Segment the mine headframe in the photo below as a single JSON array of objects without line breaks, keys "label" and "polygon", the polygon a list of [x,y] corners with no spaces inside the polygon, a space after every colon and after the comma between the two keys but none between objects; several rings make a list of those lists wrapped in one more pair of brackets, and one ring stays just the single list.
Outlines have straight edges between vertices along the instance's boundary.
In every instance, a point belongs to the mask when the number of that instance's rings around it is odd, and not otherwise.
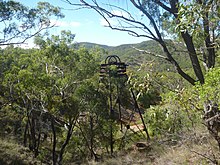
[{"label": "mine headframe", "polygon": [[105,63],[101,64],[100,67],[100,77],[101,79],[106,77],[123,78],[127,78],[126,69],[127,65],[123,62],[121,62],[120,58],[116,55],[112,55],[108,56],[105,60]]}]

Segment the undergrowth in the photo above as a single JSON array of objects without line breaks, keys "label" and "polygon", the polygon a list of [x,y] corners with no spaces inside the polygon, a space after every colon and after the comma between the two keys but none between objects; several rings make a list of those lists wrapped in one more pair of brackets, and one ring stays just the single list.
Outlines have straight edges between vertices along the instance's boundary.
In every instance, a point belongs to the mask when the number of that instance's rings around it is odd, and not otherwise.
[{"label": "undergrowth", "polygon": [[170,138],[156,139],[152,139],[149,143],[148,147],[143,150],[139,150],[134,144],[128,149],[124,151],[120,151],[111,158],[105,158],[100,162],[91,161],[85,164],[94,165],[140,165],[138,164],[147,165],[195,165],[200,164],[204,165],[208,164],[212,165],[213,164],[220,164],[220,153],[217,146],[216,142],[209,134],[205,127],[202,126],[195,129],[190,132],[186,132],[179,135],[179,138],[174,139]]}]

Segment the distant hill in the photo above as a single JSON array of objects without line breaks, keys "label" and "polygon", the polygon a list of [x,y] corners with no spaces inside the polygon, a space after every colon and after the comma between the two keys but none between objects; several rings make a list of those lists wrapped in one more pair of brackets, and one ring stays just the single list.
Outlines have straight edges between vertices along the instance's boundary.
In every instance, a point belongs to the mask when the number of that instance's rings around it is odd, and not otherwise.
[{"label": "distant hill", "polygon": [[80,43],[75,43],[74,46],[76,48],[82,47],[82,46],[89,49],[96,47],[99,47],[105,49],[111,49],[111,46],[103,45],[94,43],[86,42],[78,42]]},{"label": "distant hill", "polygon": [[[135,49],[135,48],[143,50],[146,50],[155,54],[159,54],[165,56],[160,46],[156,41],[150,40],[149,41],[145,41],[140,43],[134,44],[125,44],[117,46],[110,46],[104,45],[85,42],[73,44],[75,48],[78,48],[82,46],[87,48],[90,49],[96,47],[100,47],[98,48],[104,49],[107,54],[103,55],[103,59],[108,55],[118,55],[121,59],[121,60],[125,62],[129,65],[135,66],[145,62],[152,61],[153,61],[159,65],[158,70],[165,71],[163,70],[168,70],[172,71],[174,69],[172,65],[167,61],[163,59],[158,57],[154,57],[153,55],[145,54],[142,53]],[[188,60],[189,58],[187,54],[185,53],[184,49],[184,45],[180,43],[175,43],[170,40],[165,41],[169,44],[169,47],[172,52],[174,57],[180,64],[183,68],[189,68],[190,64]]]}]

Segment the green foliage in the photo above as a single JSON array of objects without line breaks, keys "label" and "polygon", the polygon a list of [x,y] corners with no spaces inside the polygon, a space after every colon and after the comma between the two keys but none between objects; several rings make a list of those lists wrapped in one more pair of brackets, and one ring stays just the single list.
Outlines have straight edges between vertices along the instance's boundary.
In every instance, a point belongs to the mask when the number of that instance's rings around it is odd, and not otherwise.
[{"label": "green foliage", "polygon": [[154,105],[158,104],[161,100],[159,88],[156,85],[154,81],[157,79],[157,71],[154,70],[155,63],[151,62],[149,62],[145,64],[143,63],[138,69],[134,70],[129,70],[128,74],[129,76],[128,83],[130,87],[131,88],[136,92],[137,98],[141,106],[145,108],[149,108],[151,106],[149,105]]},{"label": "green foliage", "polygon": [[196,85],[196,89],[198,92],[199,97],[201,102],[208,101],[212,101],[218,104],[216,105],[219,105],[220,104],[219,100],[220,102],[220,68],[217,67],[217,68],[210,69],[205,76],[206,78],[205,84],[201,85],[199,83]]},{"label": "green foliage", "polygon": [[219,105],[220,93],[219,89],[220,79],[219,80],[220,74],[220,68],[214,68],[209,70],[205,76],[206,82],[202,85],[198,83],[195,87],[191,88],[192,87],[180,86],[172,91],[162,94],[162,101],[159,105],[155,106],[151,106],[145,113],[145,120],[148,125],[151,135],[161,136],[166,135],[174,135],[180,133],[185,130],[195,128],[195,126],[202,122],[203,108],[204,102],[211,101]]},{"label": "green foliage", "polygon": [[[162,100],[159,104],[155,106],[151,106],[150,108],[145,111],[145,120],[148,125],[151,135],[158,136],[162,136],[174,138],[178,137],[178,135],[185,131],[193,130],[198,124],[202,122],[202,114],[203,110],[202,107],[202,103],[199,98],[198,93],[195,89],[190,86],[185,85],[180,83],[175,83],[177,84],[172,83],[169,85],[163,85],[166,87],[162,94],[161,93]],[[180,81],[173,77],[172,81]],[[162,79],[163,84],[165,80]],[[169,80],[167,83],[170,84]]]},{"label": "green foliage", "polygon": [[[106,51],[102,52],[101,51],[101,55],[102,59],[105,59],[107,55],[117,55],[122,59],[120,60],[125,61],[125,63],[129,65],[129,68],[133,68],[140,67],[140,65],[147,63],[147,64],[151,62],[154,63],[154,67],[155,71],[162,72],[168,70],[174,72],[175,72],[175,70],[173,66],[167,61],[158,57],[154,57],[153,55],[149,54],[142,53],[135,49],[136,48],[142,50],[147,50],[147,51],[155,54],[156,55],[161,55],[166,56],[159,46],[159,44],[152,40],[148,40],[150,41],[145,41],[140,43],[134,44],[126,44],[114,47],[104,46],[106,45],[100,45],[89,43],[78,43],[78,47],[83,46],[88,49],[91,49],[98,46]],[[169,40],[166,40],[166,42],[169,47],[173,53],[174,58],[178,61],[180,66],[185,69],[189,69],[191,65],[188,61],[189,59],[183,44]]]},{"label": "green foliage", "polygon": [[183,110],[178,105],[175,100],[168,100],[167,95],[165,96],[164,96],[163,100],[160,105],[155,106],[151,106],[145,113],[145,120],[148,125],[149,130],[151,135],[156,137],[174,135],[183,130],[182,129],[186,121],[184,118],[186,117]]},{"label": "green foliage", "polygon": [[[179,5],[178,18],[180,22],[176,28],[176,32],[179,32],[179,35],[181,32],[188,31],[194,38],[196,46],[200,46],[208,35],[206,31],[204,31],[206,25],[203,24],[205,21],[209,21],[204,24],[206,24],[209,22],[209,28],[218,33],[219,29],[217,27],[219,26],[220,22],[218,18],[219,17],[218,4],[217,0],[211,1],[213,2],[196,3],[193,1],[189,1],[189,2],[185,4],[183,3]],[[207,16],[207,20],[206,19]]]},{"label": "green foliage", "polygon": [[[56,119],[55,125],[56,139],[56,155],[66,143],[63,163],[67,164],[71,161],[83,161],[78,158],[86,159],[93,157],[97,154],[101,155],[109,152],[110,123],[112,124],[114,137],[118,135],[119,128],[117,122],[110,120],[109,109],[109,83],[99,83],[99,67],[101,59],[104,59],[107,54],[102,48],[87,49],[85,45],[81,47],[74,46],[73,42],[75,35],[68,31],[62,31],[60,35],[54,35],[46,38],[42,35],[38,35],[35,39],[35,44],[39,46],[39,49],[32,49],[26,50],[10,46],[0,51],[1,54],[0,59],[1,64],[0,69],[1,86],[0,97],[0,112],[1,136],[12,132],[20,140],[24,140],[22,136],[26,124],[33,122],[36,126],[34,137],[37,137],[41,131],[47,134],[46,140],[39,143],[39,153],[38,157],[42,162],[51,163],[51,159],[52,142],[48,139],[54,136],[51,125],[50,116]],[[137,94],[138,102],[145,114],[145,120],[152,136],[172,135],[175,137],[185,129],[190,129],[194,127],[195,123],[200,122],[201,110],[201,101],[208,99],[219,101],[219,81],[220,73],[219,69],[211,69],[206,76],[206,83],[202,85],[197,84],[196,89],[189,88],[182,79],[177,77],[174,73],[175,68],[170,66],[170,64],[162,59],[155,58],[150,55],[144,55],[132,48],[134,46],[139,49],[153,50],[153,53],[164,55],[156,42],[148,41],[135,45],[122,45],[114,48],[105,46],[109,54],[116,54],[120,56],[122,60],[129,64],[131,69],[126,73],[129,75],[129,87],[124,86],[125,81],[115,78],[116,68],[111,68],[111,78],[105,81],[111,81],[112,88],[111,90],[115,105],[118,99],[117,90],[121,92],[121,104],[123,108],[131,110],[133,107],[129,90],[130,86]],[[165,40],[168,48],[173,52],[175,52],[173,56],[187,73],[191,73],[190,65],[182,43],[175,43],[169,40]],[[36,12],[50,16],[53,14],[59,16],[59,8],[52,7],[47,3],[40,3]],[[155,17],[159,17],[157,21],[170,22],[172,18],[164,12],[164,21],[160,17],[158,7],[153,5],[153,1],[151,2],[143,1],[144,5],[150,7]],[[193,13],[187,14],[180,10],[180,15],[193,19]],[[119,147],[121,140],[115,139],[114,146]],[[49,25],[48,17],[42,17],[44,23]],[[134,140],[138,134],[129,134],[130,138]],[[31,124],[30,124],[27,137],[31,137]],[[188,23],[182,20],[182,29]],[[44,119],[43,114],[49,114],[49,118]],[[38,18],[34,10],[32,14]],[[31,114],[36,115],[31,119]],[[193,10],[199,9],[194,6]],[[67,141],[69,135],[69,141]]]},{"label": "green foliage", "polygon": [[35,8],[31,8],[31,9],[18,2],[11,0],[7,1],[1,1],[0,4],[0,12],[1,10],[0,18],[2,35],[0,39],[0,45],[6,45],[18,43],[23,43],[28,39],[41,32],[42,31],[52,27],[54,25],[51,25],[50,20],[52,18],[58,19],[64,17],[61,13],[59,7],[55,7],[51,5],[47,2],[39,2],[37,7]]},{"label": "green foliage", "polygon": [[[34,120],[36,126],[35,130],[30,130],[31,134],[35,131],[35,135],[30,135],[36,137],[40,130],[48,133],[46,134],[52,134],[49,122],[43,115],[45,113],[55,117],[61,121],[68,124],[73,124],[74,120],[76,120],[80,113],[89,110],[84,108],[80,99],[79,95],[77,95],[76,89],[79,89],[85,79],[89,79],[97,72],[98,66],[98,51],[93,55],[91,51],[90,52],[85,49],[74,50],[70,46],[74,36],[69,32],[62,31],[60,36],[53,36],[45,40],[39,36],[38,39],[39,43],[43,43],[42,47],[43,49],[24,50],[20,48],[8,47],[4,50],[1,56],[2,65],[1,69],[2,73],[1,77],[2,85],[5,89],[1,95],[6,100],[2,100],[2,104],[6,104],[0,108],[2,108],[1,113],[1,120],[5,129],[1,131],[8,130],[8,133],[17,132],[17,128],[12,127],[20,127],[19,130],[23,129],[23,124],[27,125]],[[67,137],[66,134],[66,130],[61,127],[65,126],[56,126],[57,137],[58,142],[57,146],[61,146]],[[42,154],[38,156],[46,159],[47,155]],[[43,146],[40,145],[39,149],[45,151]],[[30,116],[38,114],[33,118]],[[30,124],[29,129],[33,129]],[[10,119],[13,115],[14,120]],[[46,124],[48,127],[43,128]],[[30,143],[34,138],[30,139]]]}]

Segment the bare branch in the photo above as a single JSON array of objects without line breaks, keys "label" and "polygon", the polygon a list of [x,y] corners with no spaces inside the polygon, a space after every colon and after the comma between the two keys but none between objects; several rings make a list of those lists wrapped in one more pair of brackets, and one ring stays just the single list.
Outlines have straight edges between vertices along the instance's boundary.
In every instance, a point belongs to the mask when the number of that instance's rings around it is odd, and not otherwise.
[{"label": "bare branch", "polygon": [[56,25],[54,24],[50,26],[45,26],[44,28],[44,25],[41,25],[38,30],[34,33],[31,34],[27,36],[21,41],[15,42],[11,42],[10,44],[10,41],[16,38],[18,38],[19,35],[24,33],[26,31],[30,29],[27,29],[24,31],[19,32],[18,34],[13,36],[10,38],[8,38],[8,39],[1,42],[0,41],[0,46],[15,45],[23,44],[29,39],[35,36],[44,30],[52,28]]},{"label": "bare branch", "polygon": [[[81,4],[74,4],[69,1],[71,0],[64,0],[68,3],[73,5],[82,7],[95,10],[105,21],[108,27],[114,30],[123,31],[127,32],[131,35],[137,37],[145,37],[153,40],[158,42],[161,46],[163,51],[164,51],[165,55],[160,57],[168,61],[175,66],[177,72],[185,79],[193,85],[195,84],[196,80],[189,75],[185,73],[179,65],[179,63],[175,60],[171,51],[169,47],[163,38],[156,19],[150,13],[151,9],[147,10],[145,6],[141,0],[130,0],[130,2],[135,8],[143,13],[144,18],[150,21],[151,29],[147,26],[146,22],[142,20],[134,19],[131,12],[127,8],[127,10],[119,6],[115,6],[114,4],[103,4],[107,6],[106,7],[101,6],[101,1],[99,4],[97,0],[85,1],[87,0],[80,0]],[[203,83],[203,73],[201,72],[201,68],[198,59],[193,42],[193,40],[188,31],[180,33],[186,45],[187,50],[196,76],[201,83]],[[174,15],[176,19],[176,24],[178,25],[180,23],[178,19],[178,0],[166,1],[159,0],[155,0],[154,3],[158,8],[163,9]],[[114,8],[124,13],[119,14],[112,12]],[[113,23],[110,21],[115,19],[118,21],[118,25],[111,24]],[[144,52],[149,54],[151,52]],[[111,8],[109,9],[109,11],[107,7]],[[125,13],[125,15],[122,14]]]},{"label": "bare branch", "polygon": [[149,19],[152,24],[155,31],[158,37],[158,41],[162,41],[162,38],[161,33],[160,33],[158,28],[154,20],[150,14],[144,9],[139,0],[139,4],[138,4],[133,0],[131,0],[132,4],[142,12],[144,12],[142,13],[146,15],[145,16]]},{"label": "bare branch", "polygon": [[218,114],[214,116],[210,118],[209,118],[206,120],[204,121],[208,123],[209,122],[216,119],[216,118],[220,117],[220,114]]},{"label": "bare branch", "polygon": [[[129,33],[136,37],[144,37],[158,41],[157,37],[154,34],[145,24],[141,22],[134,19],[129,12],[123,9],[122,11],[125,11],[129,16],[130,14],[131,18],[128,18],[122,15],[118,15],[113,13],[109,11],[108,11],[100,6],[98,4],[96,1],[93,1],[95,5],[88,4],[88,3],[83,0],[79,0],[82,2],[81,6],[84,6],[93,9],[103,17],[108,24],[107,28],[108,27],[114,30],[124,31]],[[133,28],[138,28],[144,30],[145,30],[150,34],[148,35],[139,34],[133,30],[126,29],[122,24],[120,27],[116,27],[112,25],[108,19],[109,18],[117,18],[125,21],[125,23],[132,25],[133,25]],[[69,2],[69,0],[66,1]],[[119,6],[118,9],[120,9]],[[139,27],[137,26],[140,25]],[[72,5],[74,5],[73,3]],[[79,5],[78,3],[77,5]],[[111,6],[113,6],[112,4]]]},{"label": "bare branch", "polygon": [[135,47],[131,47],[138,51],[144,54],[154,55],[152,56],[157,57],[158,57],[168,61],[170,62],[170,60],[166,57],[165,56],[153,53],[146,50],[142,50]]}]

